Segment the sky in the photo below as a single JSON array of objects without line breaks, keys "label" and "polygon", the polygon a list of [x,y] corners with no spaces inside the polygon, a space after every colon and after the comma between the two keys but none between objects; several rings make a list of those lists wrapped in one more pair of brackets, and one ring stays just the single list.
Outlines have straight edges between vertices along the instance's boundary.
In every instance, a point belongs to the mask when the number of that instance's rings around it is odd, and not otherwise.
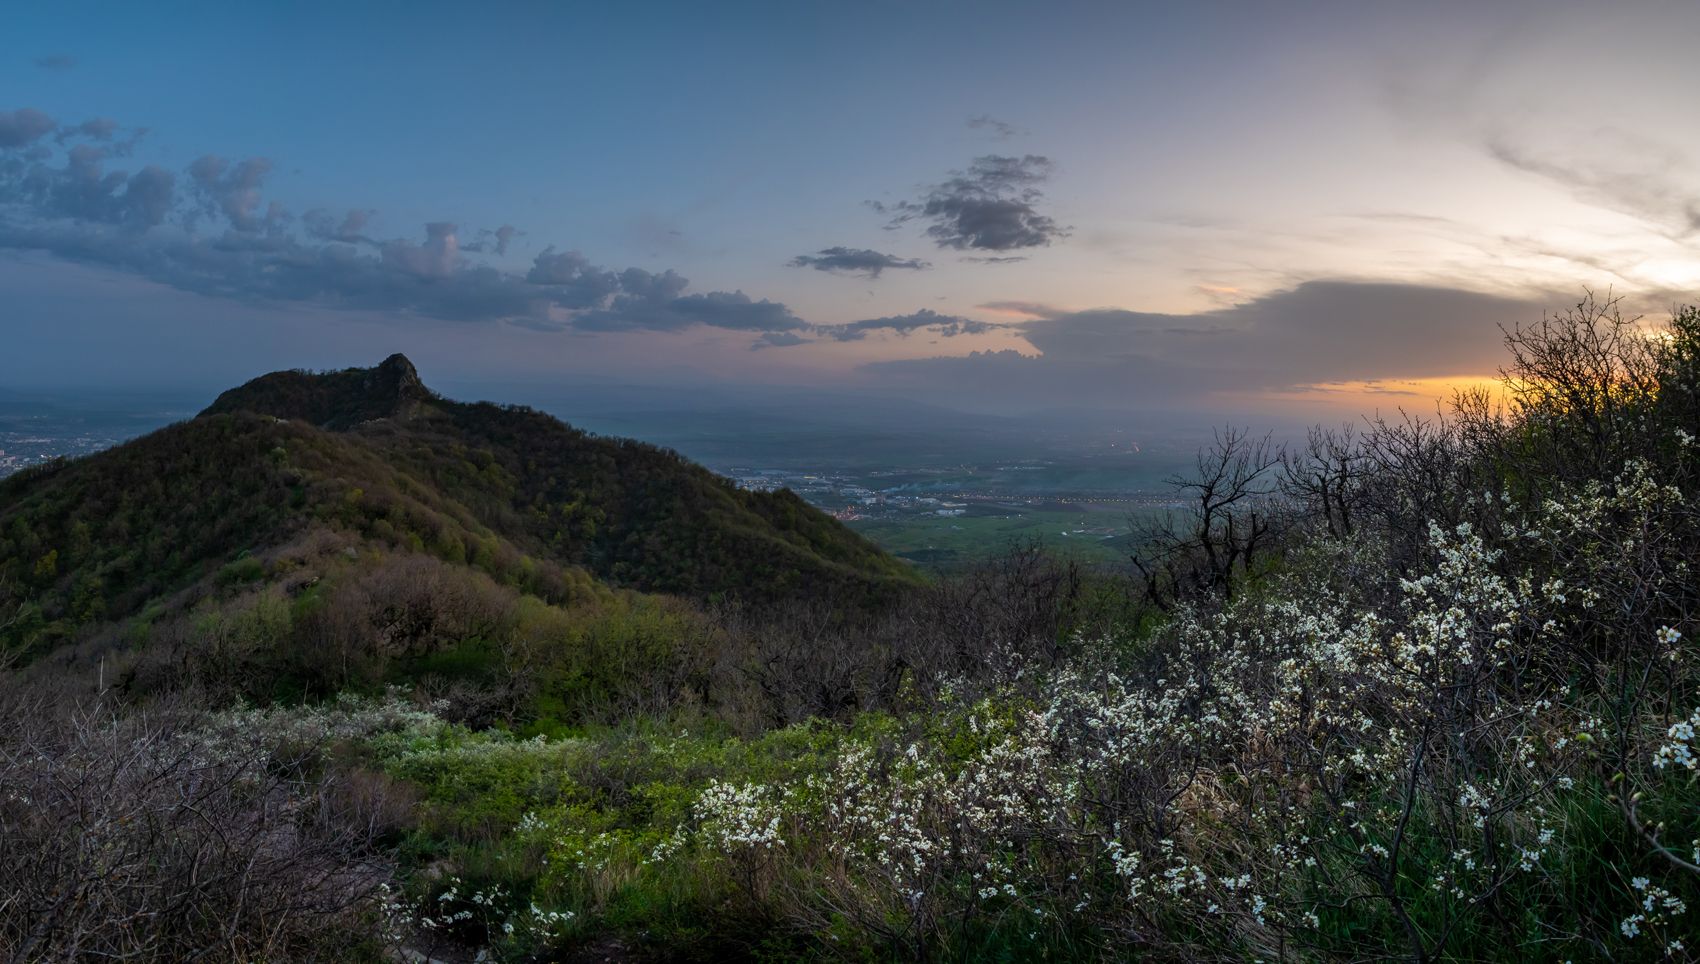
[{"label": "sky", "polygon": [[1700,280],[1699,4],[861,2],[827,3],[51,3],[9,11],[0,68],[0,386],[223,386],[273,368],[361,366],[402,350],[432,379],[484,385],[612,382],[664,386],[795,386],[867,393],[990,412],[1056,409],[1328,412],[1409,404],[1495,374],[1501,331],[1600,292],[1654,317],[1693,299]]}]

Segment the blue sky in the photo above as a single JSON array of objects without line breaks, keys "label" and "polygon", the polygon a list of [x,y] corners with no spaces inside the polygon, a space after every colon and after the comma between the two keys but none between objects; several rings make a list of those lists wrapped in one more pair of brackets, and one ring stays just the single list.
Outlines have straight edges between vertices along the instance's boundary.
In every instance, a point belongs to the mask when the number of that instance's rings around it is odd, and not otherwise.
[{"label": "blue sky", "polygon": [[1689,96],[1700,84],[1688,47],[1700,24],[1692,5],[1436,4],[791,3],[759,4],[38,4],[9,15],[0,87],[0,322],[13,348],[0,359],[0,385],[96,380],[219,383],[270,367],[360,364],[398,348],[445,376],[835,384],[979,407],[1057,402],[1136,408],[1159,396],[1217,406],[1362,404],[1366,394],[1414,392],[1492,371],[1494,326],[1571,301],[1584,285],[1614,290],[1638,306],[1666,306],[1700,284],[1700,180]]}]

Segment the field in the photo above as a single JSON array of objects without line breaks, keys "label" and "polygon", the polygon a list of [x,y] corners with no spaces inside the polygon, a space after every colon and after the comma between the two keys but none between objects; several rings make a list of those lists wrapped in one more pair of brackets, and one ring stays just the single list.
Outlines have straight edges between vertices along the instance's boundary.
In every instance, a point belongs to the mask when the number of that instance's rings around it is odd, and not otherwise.
[{"label": "field", "polygon": [[985,558],[1012,544],[1036,540],[1056,552],[1096,566],[1125,566],[1129,534],[1136,513],[1150,509],[1096,504],[1088,507],[1057,508],[1053,505],[1031,510],[1016,506],[976,506],[959,517],[911,514],[896,518],[853,520],[848,525],[891,553],[933,571],[951,571]]}]

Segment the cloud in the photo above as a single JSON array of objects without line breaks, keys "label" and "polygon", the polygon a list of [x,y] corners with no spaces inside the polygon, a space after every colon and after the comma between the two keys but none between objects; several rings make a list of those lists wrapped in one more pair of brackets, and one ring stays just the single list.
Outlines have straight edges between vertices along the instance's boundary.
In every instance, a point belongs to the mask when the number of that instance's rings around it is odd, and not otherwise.
[{"label": "cloud", "polygon": [[1199,367],[1218,366],[1237,380],[1249,379],[1257,390],[1326,381],[1446,376],[1494,370],[1502,350],[1501,326],[1514,326],[1540,314],[1528,301],[1426,285],[1314,280],[1237,305],[1192,316],[1096,309],[1025,323],[1026,339],[1047,356],[1103,360],[1139,354]]},{"label": "cloud", "polygon": [[[512,225],[477,232],[466,242],[455,222],[431,221],[412,237],[382,237],[372,231],[377,212],[370,208],[308,209],[297,217],[267,193],[272,160],[204,154],[176,172],[153,163],[132,171],[113,168],[125,149],[117,122],[101,119],[69,127],[28,108],[0,114],[0,130],[10,148],[0,152],[0,248],[39,250],[69,261],[124,271],[185,291],[260,303],[304,303],[339,309],[393,312],[453,321],[502,322],[538,331],[614,332],[639,331],[675,332],[708,327],[756,336],[752,348],[781,348],[807,343],[860,341],[874,335],[925,332],[941,337],[985,333],[997,325],[928,310],[837,324],[812,324],[783,303],[735,291],[692,291],[689,280],[674,271],[603,267],[577,251],[548,245],[520,272],[482,262],[480,255],[505,255],[520,231]],[[841,245],[793,259],[796,266],[876,277],[885,269],[924,270],[927,262]],[[1013,190],[1041,175],[1029,159],[981,160],[976,175],[988,190]]]},{"label": "cloud", "polygon": [[958,171],[917,200],[887,206],[873,201],[874,209],[894,215],[887,226],[895,228],[915,219],[927,223],[926,233],[941,249],[1006,251],[1045,246],[1069,233],[1036,207],[1044,197],[1038,186],[1049,178],[1053,165],[1047,157],[1032,154],[1021,156],[986,155],[975,159],[966,171]]},{"label": "cloud", "polygon": [[576,251],[557,252],[552,246],[536,256],[525,278],[526,282],[533,285],[549,286],[553,289],[555,302],[565,309],[592,308],[600,305],[621,290],[620,278],[614,273],[592,265],[586,257]]},{"label": "cloud", "polygon": [[1026,256],[965,256],[959,260],[972,263],[995,264],[1003,264],[1023,262],[1030,259]]},{"label": "cloud", "polygon": [[967,126],[972,129],[985,130],[989,132],[999,139],[1008,139],[1015,136],[1024,135],[1028,132],[1013,125],[985,114],[981,114],[968,119]]},{"label": "cloud", "polygon": [[670,269],[656,273],[632,266],[619,274],[619,285],[628,295],[647,300],[662,301],[678,297],[688,286],[688,281]]},{"label": "cloud", "polygon": [[606,332],[635,330],[680,331],[699,325],[752,332],[807,331],[810,325],[796,316],[783,304],[764,299],[756,301],[741,291],[718,291],[670,298],[645,297],[635,294],[623,294],[613,298],[606,307],[588,311],[574,318],[573,327],[577,330]]},{"label": "cloud", "polygon": [[236,231],[253,232],[271,226],[277,212],[269,207],[265,216],[259,214],[259,202],[265,179],[272,169],[273,162],[266,158],[252,158],[233,163],[224,157],[209,154],[201,156],[190,164],[188,173],[198,195],[208,211],[223,215]]},{"label": "cloud", "polygon": [[456,234],[457,225],[446,222],[432,222],[425,225],[426,238],[423,243],[415,244],[402,240],[389,241],[380,247],[380,258],[384,265],[421,279],[439,279],[449,277],[463,266]]},{"label": "cloud", "polygon": [[513,238],[524,233],[511,225],[504,225],[494,230],[484,229],[479,231],[474,241],[464,244],[461,249],[474,253],[492,252],[498,256],[505,255]]},{"label": "cloud", "polygon": [[[64,150],[60,167],[47,163],[53,151],[38,144],[20,151],[16,149],[40,140],[46,132],[61,129],[51,117],[27,109],[9,113],[12,118],[23,116],[23,122],[13,121],[13,128],[30,134],[27,138],[13,138],[12,157],[0,152],[0,202],[10,201],[34,217],[51,219],[66,218],[82,222],[146,229],[161,224],[171,209],[175,192],[175,174],[152,164],[133,174],[105,169],[106,160],[116,151],[112,145],[79,142]],[[98,136],[69,127],[72,139]],[[0,135],[6,130],[5,115],[0,114]],[[111,132],[96,128],[109,137]]]},{"label": "cloud", "polygon": [[941,314],[928,309],[922,309],[911,314],[870,319],[835,325],[816,326],[816,332],[837,341],[860,341],[872,332],[889,331],[905,336],[919,330],[926,330],[941,336],[948,337],[965,334],[978,334],[993,330],[998,325],[955,316]]},{"label": "cloud", "polygon": [[357,243],[376,244],[366,233],[368,223],[378,213],[371,209],[351,209],[339,220],[325,209],[311,209],[301,216],[302,225],[309,237],[318,240],[329,240],[352,244]]},{"label": "cloud", "polygon": [[868,249],[855,249],[836,245],[813,254],[797,255],[786,264],[792,267],[811,267],[820,271],[849,274],[861,274],[871,279],[878,278],[883,270],[890,269],[925,270],[931,266],[926,262],[916,259],[906,259]]},{"label": "cloud", "polygon": [[874,318],[838,324],[805,324],[787,313],[782,317],[787,324],[765,332],[752,348],[759,349],[793,346],[812,343],[860,341],[875,333],[893,333],[903,338],[922,331],[940,337],[981,334],[1006,326],[922,309],[910,314]]},{"label": "cloud", "polygon": [[466,244],[456,223],[431,221],[413,238],[379,238],[372,233],[373,209],[355,206],[339,216],[323,208],[311,208],[298,218],[266,193],[271,160],[203,154],[179,172],[152,163],[132,172],[110,168],[122,153],[117,124],[102,119],[67,128],[40,111],[25,108],[0,114],[0,248],[43,251],[66,260],[132,273],[181,290],[257,302],[308,303],[335,308],[398,312],[446,320],[509,323],[538,330],[615,331],[679,331],[701,326],[758,334],[767,346],[795,344],[814,336],[814,327],[781,303],[735,291],[691,292],[689,280],[672,271],[600,267],[578,252],[546,246],[521,273],[499,269],[473,256],[506,253],[520,231],[512,225],[477,232]]},{"label": "cloud", "polygon": [[119,129],[118,122],[109,118],[93,118],[73,127],[61,128],[55,139],[62,143],[76,136],[102,141],[110,141]]},{"label": "cloud", "polygon": [[65,70],[75,67],[78,62],[76,58],[67,54],[59,53],[35,58],[34,65],[39,68],[49,70]]},{"label": "cloud", "polygon": [[10,111],[0,111],[0,149],[13,149],[28,146],[56,129],[58,125],[52,117],[35,109],[23,108]]},{"label": "cloud", "polygon": [[980,308],[1001,313],[1023,315],[1033,318],[1056,318],[1066,316],[1068,312],[1040,302],[1009,300],[1001,300],[979,304]]},{"label": "cloud", "polygon": [[765,333],[751,345],[751,350],[761,350],[767,348],[792,346],[806,343],[809,340],[793,332],[786,331],[784,332],[769,332]]},{"label": "cloud", "polygon": [[163,222],[170,211],[175,188],[175,175],[161,167],[149,165],[130,177],[126,183],[122,199],[122,205],[126,219],[147,227],[159,225]]},{"label": "cloud", "polygon": [[740,290],[731,292],[710,292],[685,296],[674,299],[667,308],[692,322],[723,328],[767,332],[803,329],[809,326],[782,304],[764,299],[754,300]]},{"label": "cloud", "polygon": [[1029,316],[1015,325],[1038,353],[1002,352],[878,363],[868,367],[869,374],[899,390],[935,397],[986,397],[989,391],[1010,404],[1043,405],[1064,397],[1079,405],[1134,410],[1206,405],[1225,396],[1279,392],[1321,383],[1376,382],[1493,373],[1502,358],[1501,330],[1540,318],[1541,303],[1434,286],[1338,281],[1313,281],[1233,306],[1190,316],[1106,308],[1069,312],[1028,302],[992,302],[984,308]]},{"label": "cloud", "polygon": [[1684,237],[1700,232],[1700,183],[1692,179],[1693,161],[1670,147],[1619,131],[1599,130],[1583,145],[1544,149],[1520,142],[1508,132],[1489,134],[1484,145],[1490,157],[1511,168],[1540,177],[1566,189],[1581,200],[1672,229]]}]

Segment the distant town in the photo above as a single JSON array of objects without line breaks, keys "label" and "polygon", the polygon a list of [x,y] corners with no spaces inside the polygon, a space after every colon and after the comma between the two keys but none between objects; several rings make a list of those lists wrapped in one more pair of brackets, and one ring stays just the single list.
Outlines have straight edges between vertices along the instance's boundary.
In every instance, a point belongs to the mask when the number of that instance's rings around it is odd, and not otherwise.
[{"label": "distant town", "polygon": [[[1117,505],[1139,510],[1162,507],[1173,503],[1172,494],[1132,492],[1118,495],[1052,493],[1020,495],[998,490],[953,489],[944,493],[918,494],[913,484],[900,482],[879,488],[869,482],[885,473],[873,472],[865,476],[813,473],[784,469],[731,469],[727,474],[739,487],[754,491],[790,490],[842,521],[852,522],[920,514],[948,518],[965,516],[974,510],[1014,509],[1027,511],[1044,507],[1079,506],[1081,511],[1113,510]],[[1043,470],[1045,466],[999,466],[999,470]],[[911,470],[900,473],[908,478],[915,473]]]},{"label": "distant town", "polygon": [[119,444],[123,439],[109,435],[81,435],[35,434],[20,432],[0,431],[0,479],[27,468],[59,458],[85,455]]},{"label": "distant town", "polygon": [[[1156,486],[1141,491],[1131,479],[1128,490],[1071,491],[1057,475],[1057,466],[1041,464],[969,466],[949,468],[828,472],[778,468],[729,467],[722,470],[740,487],[757,491],[790,490],[898,556],[930,568],[949,569],[970,564],[1010,544],[1038,541],[1098,564],[1125,563],[1130,535],[1140,520],[1175,506],[1174,493]],[[1010,485],[1015,477],[1027,484]]]}]

